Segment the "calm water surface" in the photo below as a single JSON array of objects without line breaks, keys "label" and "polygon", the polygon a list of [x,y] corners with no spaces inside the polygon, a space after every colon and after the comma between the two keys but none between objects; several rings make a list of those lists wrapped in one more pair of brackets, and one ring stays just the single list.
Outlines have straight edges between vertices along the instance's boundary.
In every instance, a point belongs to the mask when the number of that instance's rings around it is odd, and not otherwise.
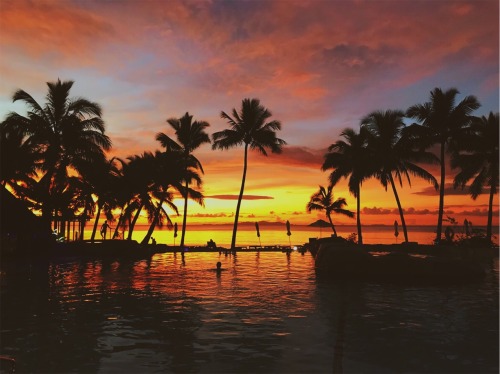
[{"label": "calm water surface", "polygon": [[[255,227],[246,225],[238,228],[236,246],[278,245],[282,246],[293,245],[301,245],[308,242],[310,238],[321,238],[330,237],[332,233],[331,228],[318,228],[291,224],[291,236],[288,236],[284,223],[281,227],[276,225],[268,226],[260,224],[260,239],[256,234]],[[233,225],[189,225],[186,232],[185,245],[190,246],[206,245],[211,238],[220,246],[230,249]],[[363,226],[363,240],[365,244],[393,244],[400,243],[404,240],[402,230],[395,238],[393,225],[387,226]],[[417,242],[421,244],[432,244],[436,236],[435,226],[408,226],[408,233],[409,241]],[[158,243],[170,245],[180,244],[180,232],[177,238],[174,237],[174,232],[165,228],[155,230],[153,236]],[[345,238],[357,232],[357,227],[350,225],[337,225],[337,234]],[[133,239],[141,242],[148,230],[147,226],[138,225],[133,234]],[[493,241],[498,244],[498,227],[493,227]],[[456,234],[456,239],[464,232],[462,226],[457,226],[454,230]],[[92,233],[89,226],[85,232],[85,238],[90,239]],[[485,227],[477,227],[477,229],[485,231]]]},{"label": "calm water surface", "polygon": [[[495,270],[480,284],[440,287],[413,287],[383,284],[336,284],[321,282],[316,279],[313,258],[309,255],[277,253],[241,253],[231,256],[208,253],[188,253],[183,260],[179,254],[163,254],[141,261],[124,260],[64,261],[26,265],[2,263],[1,310],[1,354],[17,358],[17,372],[162,373],[218,373],[229,372],[266,373],[325,373],[341,369],[345,372],[468,372],[473,373],[498,372],[498,261],[491,265]],[[212,270],[220,259],[225,270],[219,274]]]}]

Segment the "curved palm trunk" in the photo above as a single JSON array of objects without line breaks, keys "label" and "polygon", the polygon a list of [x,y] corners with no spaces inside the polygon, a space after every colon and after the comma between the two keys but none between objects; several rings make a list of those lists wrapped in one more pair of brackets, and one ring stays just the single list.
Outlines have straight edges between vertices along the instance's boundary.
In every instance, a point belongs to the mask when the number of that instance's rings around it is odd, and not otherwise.
[{"label": "curved palm trunk", "polygon": [[143,239],[141,243],[142,244],[148,244],[150,240],[155,228],[158,221],[162,205],[164,201],[162,198],[159,203],[156,210],[151,224],[146,235]]},{"label": "curved palm trunk", "polygon": [[111,237],[113,239],[117,238],[118,234],[119,227],[121,226],[123,219],[123,213],[120,213],[120,216],[118,220],[117,224],[113,233]]},{"label": "curved palm trunk", "polygon": [[488,211],[487,228],[487,238],[491,243],[492,233],[492,226],[493,206],[493,201],[495,192],[495,188],[492,184],[490,188],[489,205]]},{"label": "curved palm trunk", "polygon": [[233,230],[231,245],[231,250],[235,251],[236,238],[238,223],[239,213],[242,199],[243,195],[246,177],[247,170],[248,152],[248,145],[249,144],[245,143],[244,154],[244,166],[241,186],[239,195],[237,205]]},{"label": "curved palm trunk", "polygon": [[126,203],[125,203],[121,210],[119,218],[114,232],[112,236],[112,239],[116,238],[118,234],[119,227],[123,224],[124,214],[126,208],[128,204]]},{"label": "curved palm trunk", "polygon": [[334,237],[337,237],[337,232],[333,223],[332,218],[331,220],[331,216],[328,212],[327,215],[327,217],[331,225],[332,230],[334,233]]},{"label": "curved palm trunk", "polygon": [[392,174],[390,174],[389,177],[391,184],[395,197],[400,215],[403,231],[405,239],[405,242],[408,242],[408,237],[406,225],[405,221],[402,207],[400,201],[393,178],[392,179]]},{"label": "curved palm trunk", "polygon": [[95,236],[97,228],[100,215],[101,210],[102,208],[102,204],[98,204],[98,210],[97,208],[96,218],[94,224],[92,233],[91,238],[91,242],[93,243],[95,239]]},{"label": "curved palm trunk", "polygon": [[362,233],[361,221],[360,216],[360,189],[358,185],[357,192],[357,220],[358,240],[358,244],[363,244]]},{"label": "curved palm trunk", "polygon": [[187,180],[186,181],[185,185],[186,189],[186,194],[185,198],[184,207],[183,220],[181,237],[180,248],[183,248],[184,246],[185,233],[186,229],[187,215],[188,195],[188,190],[189,184]]},{"label": "curved palm trunk", "polygon": [[129,230],[127,240],[131,240],[132,238],[132,234],[136,223],[140,213],[144,205],[143,201],[137,210],[137,211],[132,221],[129,226]]},{"label": "curved palm trunk", "polygon": [[440,196],[439,203],[438,218],[436,236],[435,243],[439,244],[441,240],[442,226],[443,215],[444,209],[444,199],[445,177],[445,159],[444,161],[445,153],[445,146],[444,142],[441,142],[441,146],[440,153],[441,160],[440,185]]}]

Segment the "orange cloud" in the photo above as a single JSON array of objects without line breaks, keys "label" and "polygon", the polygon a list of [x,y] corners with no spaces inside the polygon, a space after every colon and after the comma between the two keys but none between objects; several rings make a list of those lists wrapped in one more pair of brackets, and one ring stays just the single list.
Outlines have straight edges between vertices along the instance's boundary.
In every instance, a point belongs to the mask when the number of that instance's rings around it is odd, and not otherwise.
[{"label": "orange cloud", "polygon": [[40,1],[33,2],[17,1],[13,2],[3,2],[0,8],[0,14],[2,21],[2,35],[1,39],[2,47],[8,47],[21,49],[26,53],[34,57],[49,56],[56,59],[71,56],[78,59],[81,63],[91,56],[88,51],[104,45],[117,39],[116,31],[110,22],[96,13],[72,6],[66,2]]}]

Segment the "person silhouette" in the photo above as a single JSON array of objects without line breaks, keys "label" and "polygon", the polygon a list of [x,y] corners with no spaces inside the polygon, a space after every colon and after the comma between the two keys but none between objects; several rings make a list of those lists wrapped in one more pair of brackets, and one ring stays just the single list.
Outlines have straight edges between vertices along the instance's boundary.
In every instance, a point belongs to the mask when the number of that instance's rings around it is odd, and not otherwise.
[{"label": "person silhouette", "polygon": [[219,275],[220,275],[223,270],[224,270],[226,269],[222,269],[222,264],[219,260],[216,264],[216,268],[215,269],[211,269],[211,270],[216,272],[218,276]]},{"label": "person silhouette", "polygon": [[107,222],[107,220],[105,220],[101,227],[100,231],[102,239],[105,239],[106,237],[107,232],[108,228],[111,228]]}]

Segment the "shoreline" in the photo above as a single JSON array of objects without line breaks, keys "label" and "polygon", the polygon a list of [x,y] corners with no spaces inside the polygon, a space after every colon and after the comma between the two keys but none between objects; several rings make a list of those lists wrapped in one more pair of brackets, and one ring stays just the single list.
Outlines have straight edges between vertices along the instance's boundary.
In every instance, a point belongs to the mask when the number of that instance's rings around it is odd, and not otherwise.
[{"label": "shoreline", "polygon": [[360,245],[340,239],[325,238],[300,245],[260,245],[238,246],[232,251],[230,247],[218,246],[213,247],[203,246],[185,246],[184,250],[179,246],[163,244],[141,244],[134,240],[99,240],[94,242],[86,241],[79,241],[63,243],[54,243],[46,250],[35,249],[31,246],[23,249],[9,250],[2,249],[0,253],[2,260],[13,259],[60,258],[70,257],[75,258],[98,258],[102,257],[125,258],[144,258],[163,253],[178,253],[182,255],[201,252],[219,254],[274,252],[280,252],[285,253],[298,252],[303,254],[309,252],[314,258],[322,245],[343,248],[352,248],[378,256],[394,253],[406,254],[414,256],[437,257],[499,257],[499,246],[491,246],[444,244],[439,245],[431,244],[406,243],[392,244],[364,244]]}]

